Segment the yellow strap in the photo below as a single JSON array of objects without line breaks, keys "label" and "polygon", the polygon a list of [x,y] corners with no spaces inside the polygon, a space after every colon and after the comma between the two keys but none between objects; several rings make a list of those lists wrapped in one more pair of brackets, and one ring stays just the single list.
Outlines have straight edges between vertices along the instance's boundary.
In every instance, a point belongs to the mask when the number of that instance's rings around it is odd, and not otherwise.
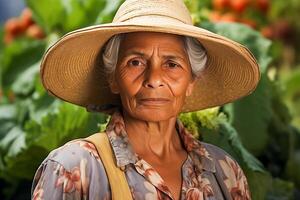
[{"label": "yellow strap", "polygon": [[130,190],[126,179],[125,174],[120,168],[116,166],[115,161],[110,143],[108,137],[105,133],[96,133],[84,139],[94,144],[96,148],[101,159],[107,174],[111,189],[111,193],[112,197],[113,200],[132,200],[132,198]]}]

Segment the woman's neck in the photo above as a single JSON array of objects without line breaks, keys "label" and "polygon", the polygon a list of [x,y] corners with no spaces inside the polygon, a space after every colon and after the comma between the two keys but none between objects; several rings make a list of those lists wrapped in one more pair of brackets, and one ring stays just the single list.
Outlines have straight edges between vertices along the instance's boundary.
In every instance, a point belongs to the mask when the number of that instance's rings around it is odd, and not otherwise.
[{"label": "woman's neck", "polygon": [[174,153],[181,151],[183,148],[181,144],[180,139],[175,127],[176,123],[176,117],[169,119],[165,121],[153,122],[149,122],[136,119],[129,116],[124,113],[124,118],[125,128],[129,138],[131,144],[134,150],[139,156],[143,157],[148,157],[155,160],[165,159],[166,160],[172,160],[174,157]]}]

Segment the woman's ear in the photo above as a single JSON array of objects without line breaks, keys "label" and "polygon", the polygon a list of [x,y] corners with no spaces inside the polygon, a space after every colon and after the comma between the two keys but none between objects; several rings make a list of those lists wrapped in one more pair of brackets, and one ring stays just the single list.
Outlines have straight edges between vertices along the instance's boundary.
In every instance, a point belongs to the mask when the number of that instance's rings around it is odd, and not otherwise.
[{"label": "woman's ear", "polygon": [[195,85],[197,81],[197,78],[193,78],[189,84],[188,85],[186,92],[186,97],[190,96],[192,93]]}]

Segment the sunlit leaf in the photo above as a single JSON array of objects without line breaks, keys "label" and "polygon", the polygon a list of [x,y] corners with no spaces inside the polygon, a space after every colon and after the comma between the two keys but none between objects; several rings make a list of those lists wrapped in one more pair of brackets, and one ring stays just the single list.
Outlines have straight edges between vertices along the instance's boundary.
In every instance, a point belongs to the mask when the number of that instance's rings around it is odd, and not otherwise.
[{"label": "sunlit leaf", "polygon": [[[22,38],[23,39],[16,40],[4,49],[2,63],[1,67],[2,73],[2,82],[4,88],[10,88],[14,81],[18,80],[24,71],[25,72],[31,66],[38,62],[41,58],[44,52],[46,44],[45,41],[38,40],[34,40]],[[34,81],[33,77],[23,77],[23,79],[28,79],[27,82]]]},{"label": "sunlit leaf", "polygon": [[33,11],[34,17],[41,27],[42,26],[47,33],[57,32],[61,34],[80,28],[94,24],[100,12],[104,9],[106,2],[105,0],[45,0],[41,0],[37,1],[33,0],[27,0],[27,4]]},{"label": "sunlit leaf", "polygon": [[200,24],[200,26],[213,32],[222,35],[242,44],[249,48],[250,50],[258,61],[262,73],[266,72],[266,70],[268,66],[272,59],[270,55],[270,53],[271,41],[263,37],[260,33],[245,25],[237,23],[233,23],[223,22],[215,23],[205,22]]}]

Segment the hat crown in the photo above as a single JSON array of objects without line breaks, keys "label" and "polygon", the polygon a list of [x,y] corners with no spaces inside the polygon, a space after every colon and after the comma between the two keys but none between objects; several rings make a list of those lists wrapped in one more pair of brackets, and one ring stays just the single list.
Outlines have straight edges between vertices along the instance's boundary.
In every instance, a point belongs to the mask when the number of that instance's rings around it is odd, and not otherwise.
[{"label": "hat crown", "polygon": [[179,22],[192,25],[192,19],[190,15],[189,11],[182,0],[126,0],[119,8],[117,12],[114,17],[113,22],[128,22],[135,18],[139,18],[147,17],[151,18],[151,16],[157,16],[170,18]]}]

